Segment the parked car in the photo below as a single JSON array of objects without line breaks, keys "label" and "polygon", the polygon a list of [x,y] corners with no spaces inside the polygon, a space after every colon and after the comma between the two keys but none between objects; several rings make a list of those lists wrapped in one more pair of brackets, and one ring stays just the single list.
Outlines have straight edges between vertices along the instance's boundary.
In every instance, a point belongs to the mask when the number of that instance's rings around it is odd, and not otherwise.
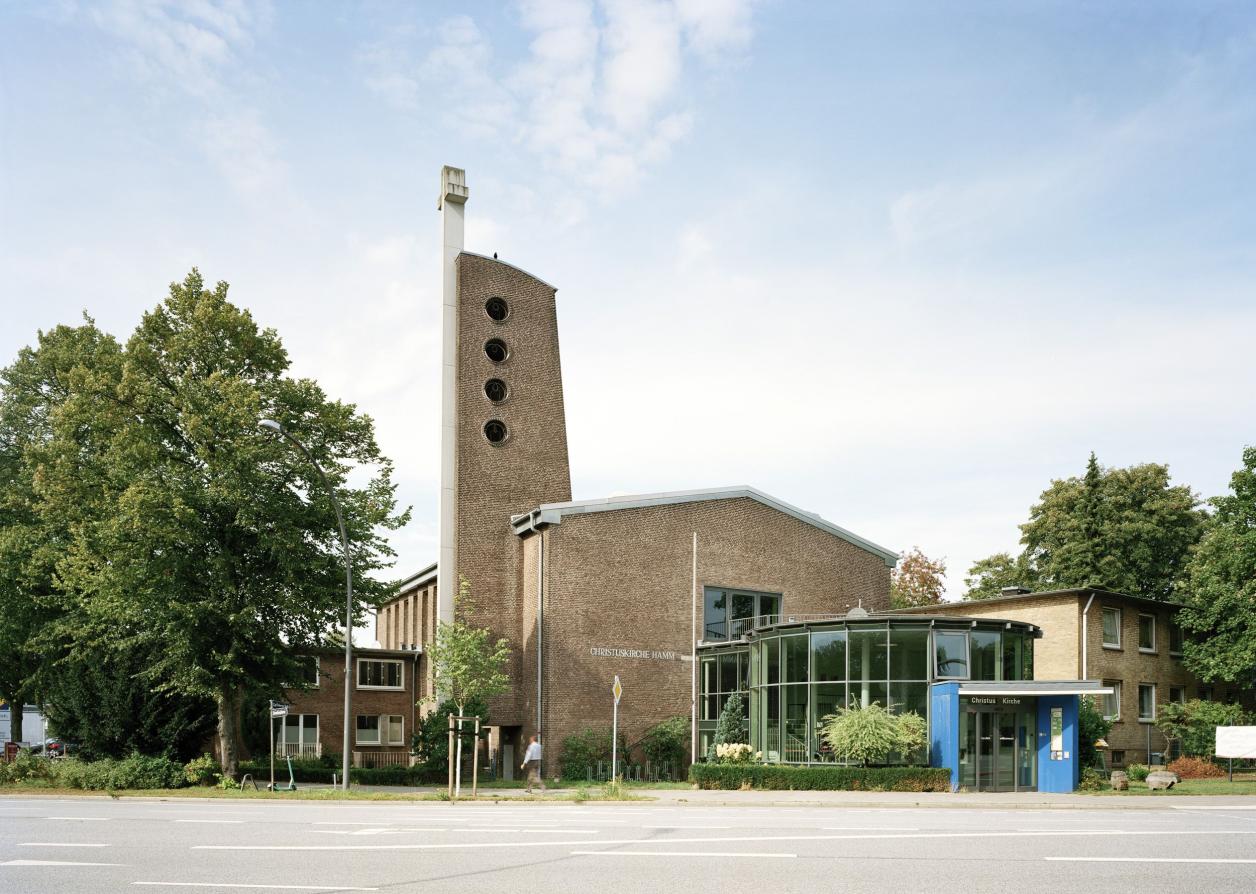
[{"label": "parked car", "polygon": [[35,751],[49,758],[59,758],[64,757],[76,750],[77,746],[58,738],[50,738],[45,741],[42,746],[38,747]]}]

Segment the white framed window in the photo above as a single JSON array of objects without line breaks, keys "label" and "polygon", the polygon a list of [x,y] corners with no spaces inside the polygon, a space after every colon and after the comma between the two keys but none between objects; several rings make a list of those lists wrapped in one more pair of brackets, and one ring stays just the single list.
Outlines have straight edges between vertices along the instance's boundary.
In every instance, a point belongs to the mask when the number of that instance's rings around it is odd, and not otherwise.
[{"label": "white framed window", "polygon": [[1169,652],[1171,656],[1181,656],[1183,651],[1183,632],[1181,627],[1178,623],[1171,621],[1169,625]]},{"label": "white framed window", "polygon": [[1155,615],[1140,613],[1138,617],[1138,632],[1139,638],[1138,643],[1140,652],[1152,653],[1156,652],[1156,630]]},{"label": "white framed window", "polygon": [[380,730],[380,717],[376,715],[357,715],[356,722],[356,732],[355,743],[361,745],[381,745]]},{"label": "white framed window", "polygon": [[1117,608],[1103,607],[1102,612],[1102,647],[1117,649],[1121,648],[1121,610]]},{"label": "white framed window", "polygon": [[279,723],[276,738],[277,751],[283,751],[282,746],[294,746],[302,749],[315,747],[319,740],[319,716],[315,714],[287,714]]},{"label": "white framed window", "polygon": [[1105,719],[1111,721],[1120,721],[1121,691],[1122,685],[1120,680],[1104,680],[1102,685],[1113,690],[1111,694],[1103,696],[1102,712]]},{"label": "white framed window", "polygon": [[404,745],[404,719],[402,715],[357,715],[355,743],[359,745]]},{"label": "white framed window", "polygon": [[1156,684],[1139,683],[1138,695],[1139,721],[1149,723],[1154,721],[1156,717]]},{"label": "white framed window", "polygon": [[392,746],[404,745],[404,720],[402,715],[383,715],[381,719],[381,738],[384,744]]},{"label": "white framed window", "polygon": [[357,689],[382,689],[399,690],[404,688],[404,674],[402,661],[393,659],[374,659],[360,658],[357,662]]}]

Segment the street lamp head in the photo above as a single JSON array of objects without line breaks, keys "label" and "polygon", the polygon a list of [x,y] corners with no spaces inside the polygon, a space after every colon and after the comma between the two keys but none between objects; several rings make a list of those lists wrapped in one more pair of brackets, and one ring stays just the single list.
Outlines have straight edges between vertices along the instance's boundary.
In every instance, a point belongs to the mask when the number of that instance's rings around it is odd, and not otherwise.
[{"label": "street lamp head", "polygon": [[264,418],[260,420],[258,424],[260,428],[267,429],[282,434],[283,430],[282,426],[277,422],[273,420]]}]

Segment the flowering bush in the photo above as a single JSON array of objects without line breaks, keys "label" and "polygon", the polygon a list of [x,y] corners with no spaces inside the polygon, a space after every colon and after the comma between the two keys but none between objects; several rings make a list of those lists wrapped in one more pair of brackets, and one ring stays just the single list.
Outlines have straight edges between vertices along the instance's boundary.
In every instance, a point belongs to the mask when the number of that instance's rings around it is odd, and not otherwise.
[{"label": "flowering bush", "polygon": [[722,763],[749,763],[751,759],[751,748],[748,744],[740,743],[729,743],[715,745],[716,760]]},{"label": "flowering bush", "polygon": [[1173,761],[1165,768],[1170,772],[1174,773],[1181,779],[1214,778],[1225,776],[1225,771],[1210,760],[1196,757],[1183,756]]}]

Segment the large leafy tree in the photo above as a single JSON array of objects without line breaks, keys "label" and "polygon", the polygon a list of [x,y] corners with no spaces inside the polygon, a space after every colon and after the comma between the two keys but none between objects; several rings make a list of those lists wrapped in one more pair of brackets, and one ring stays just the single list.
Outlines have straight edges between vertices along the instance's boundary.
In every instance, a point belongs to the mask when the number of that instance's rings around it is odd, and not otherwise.
[{"label": "large leafy tree", "polygon": [[1217,497],[1210,501],[1215,510],[1208,523],[1207,530],[1192,559],[1184,589],[1187,606],[1177,616],[1185,634],[1184,661],[1194,673],[1205,680],[1230,682],[1249,686],[1256,683],[1256,447],[1248,447],[1242,452],[1243,467],[1233,474],[1229,494]]},{"label": "large leafy tree", "polygon": [[1188,486],[1171,484],[1167,465],[1145,464],[1122,468],[1103,468],[1092,452],[1084,476],[1053,481],[1031,509],[1029,521],[1020,526],[1024,548],[1020,555],[998,554],[979,561],[969,570],[970,599],[997,595],[998,587],[1018,585],[1047,590],[1090,586],[1158,599],[1173,598],[1191,552],[1203,532],[1204,516],[1197,497]]},{"label": "large leafy tree", "polygon": [[916,546],[901,555],[891,575],[890,595],[892,607],[901,608],[934,605],[942,602],[945,591],[945,580],[946,566],[945,559],[931,560]]},{"label": "large leafy tree", "polygon": [[[393,556],[381,532],[403,524],[408,513],[396,513],[390,462],[378,451],[371,418],[327,397],[313,381],[288,377],[289,359],[275,331],[259,328],[247,312],[229,303],[225,282],[208,289],[195,269],[140,324],[125,346],[116,385],[104,400],[86,391],[71,394],[59,410],[42,492],[43,510],[50,517],[72,516],[87,481],[102,493],[104,510],[81,520],[56,567],[58,580],[76,598],[72,629],[66,631],[78,645],[141,652],[152,659],[139,678],[156,691],[214,700],[220,758],[233,775],[239,758],[241,702],[250,683],[277,691],[298,672],[296,653],[325,643],[343,617],[343,569],[333,505],[311,464],[282,440],[257,430],[260,417],[274,418],[299,436],[323,468],[344,509],[360,606],[378,603],[389,587],[374,576]],[[84,455],[79,443],[84,432],[108,433],[102,452]]]},{"label": "large leafy tree", "polygon": [[[57,659],[66,653],[66,645],[57,635],[57,621],[67,612],[68,600],[55,572],[75,532],[98,510],[102,498],[98,479],[87,475],[75,484],[78,497],[62,514],[43,512],[46,492],[52,487],[49,471],[58,459],[54,446],[64,408],[78,394],[98,402],[102,419],[117,409],[108,399],[120,378],[121,347],[88,320],[79,327],[60,326],[39,334],[37,345],[23,349],[11,365],[0,371],[0,697],[14,705],[12,738],[23,739],[21,704],[46,695],[59,676],[54,670]],[[111,425],[74,431],[76,457],[84,464],[103,451]]]}]

